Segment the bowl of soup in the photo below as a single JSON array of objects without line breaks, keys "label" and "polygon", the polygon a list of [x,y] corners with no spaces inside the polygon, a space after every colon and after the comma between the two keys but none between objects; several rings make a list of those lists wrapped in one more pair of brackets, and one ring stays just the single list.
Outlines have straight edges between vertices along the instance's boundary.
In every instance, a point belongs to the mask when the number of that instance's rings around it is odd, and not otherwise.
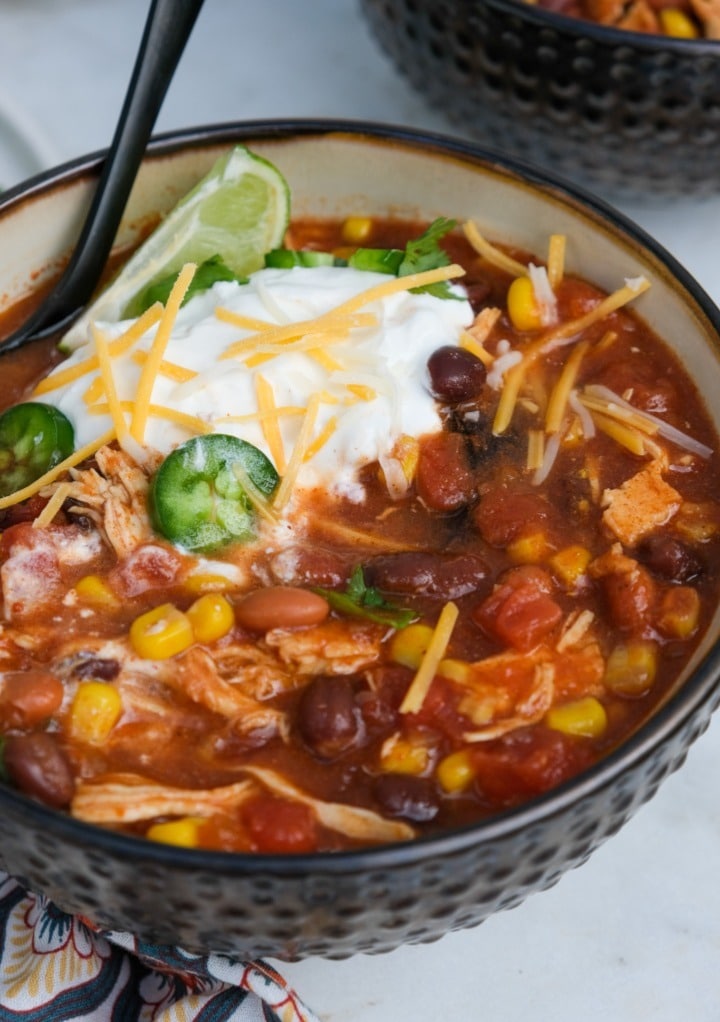
[{"label": "bowl of soup", "polygon": [[[475,924],[551,885],[621,827],[681,762],[718,704],[720,501],[717,412],[710,401],[719,376],[719,310],[669,254],[621,215],[587,195],[465,143],[386,127],[321,121],[217,125],[157,137],[142,164],[102,290],[70,331],[3,356],[0,499],[3,670],[0,676],[0,867],[92,925],[191,950],[293,959],[384,951]],[[0,275],[4,335],[43,297],[71,249],[101,165],[97,155],[66,164],[7,193],[0,203]],[[271,227],[250,255],[228,235],[228,193],[241,178],[243,231],[260,217]],[[172,259],[167,256],[186,222],[195,225]]]},{"label": "bowl of soup", "polygon": [[363,0],[362,7],[372,35],[394,66],[432,107],[443,111],[462,134],[514,156],[542,164],[546,169],[609,195],[652,201],[664,196],[716,194],[719,180],[715,171],[720,153],[720,45],[711,5],[637,0],[633,3],[506,0],[475,0],[471,4],[445,0],[439,3],[410,0]]}]

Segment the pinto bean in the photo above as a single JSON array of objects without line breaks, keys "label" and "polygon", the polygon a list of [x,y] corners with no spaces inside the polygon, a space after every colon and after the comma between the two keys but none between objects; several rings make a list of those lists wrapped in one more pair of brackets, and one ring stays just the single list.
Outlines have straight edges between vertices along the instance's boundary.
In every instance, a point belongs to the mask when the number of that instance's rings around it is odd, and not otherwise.
[{"label": "pinto bean", "polygon": [[0,721],[6,729],[31,728],[46,720],[59,708],[63,700],[64,690],[62,683],[55,675],[43,670],[7,671],[0,676]]},{"label": "pinto bean", "polygon": [[357,743],[363,729],[363,721],[360,709],[355,700],[352,685],[348,678],[319,676],[306,687],[299,702],[297,720],[298,729],[305,742],[322,758],[333,759]]},{"label": "pinto bean", "polygon": [[414,775],[388,773],[379,776],[374,783],[374,793],[384,812],[389,816],[402,818],[415,822],[431,821],[437,814],[439,807],[438,795],[431,781]]},{"label": "pinto bean", "polygon": [[252,591],[236,604],[235,612],[237,622],[243,627],[253,631],[266,632],[273,628],[285,628],[304,627],[318,624],[326,618],[329,612],[329,605],[323,597],[309,590],[290,586],[272,586]]},{"label": "pinto bean", "polygon": [[3,757],[5,768],[12,783],[23,792],[53,808],[66,808],[74,795],[74,782],[69,762],[54,736],[44,731],[23,735],[11,735],[6,738]]},{"label": "pinto bean", "polygon": [[411,551],[388,555],[376,558],[367,565],[365,572],[366,581],[371,585],[389,592],[427,595],[447,599],[455,599],[475,591],[487,577],[488,570],[484,561],[476,555],[470,554],[452,555]]},{"label": "pinto bean", "polygon": [[447,345],[441,347],[431,354],[427,364],[432,391],[439,399],[452,403],[468,401],[476,397],[481,391],[486,379],[486,369],[483,363],[468,350],[455,346]]},{"label": "pinto bean", "polygon": [[425,504],[431,509],[443,512],[451,512],[460,509],[470,501],[474,492],[474,481],[470,466],[466,439],[462,435],[443,431],[425,438],[421,445],[416,475],[416,486],[418,494]]}]

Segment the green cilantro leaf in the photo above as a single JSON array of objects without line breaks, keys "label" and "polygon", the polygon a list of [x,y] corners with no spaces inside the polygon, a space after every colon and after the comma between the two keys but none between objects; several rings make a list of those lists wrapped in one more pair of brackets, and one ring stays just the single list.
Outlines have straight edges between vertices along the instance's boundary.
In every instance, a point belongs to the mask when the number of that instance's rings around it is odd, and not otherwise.
[{"label": "green cilantro leaf", "polygon": [[[182,302],[183,306],[192,297],[210,289],[217,281],[236,281],[240,283],[247,283],[248,277],[238,277],[225,263],[220,255],[215,255],[199,264]],[[138,300],[138,315],[158,301],[165,304],[177,279],[177,273],[162,278],[148,286]]]},{"label": "green cilantro leaf", "polygon": [[[439,245],[440,240],[456,226],[456,220],[441,217],[434,220],[418,238],[410,241],[406,245],[405,256],[398,270],[399,277],[439,268],[451,264],[447,254]],[[436,297],[447,299],[460,299],[452,292],[449,281],[441,281],[436,283],[412,289],[414,293],[426,292]]]},{"label": "green cilantro leaf", "polygon": [[419,617],[412,609],[399,607],[385,599],[377,588],[365,585],[363,568],[358,565],[352,571],[344,592],[319,588],[314,590],[324,597],[333,609],[340,613],[373,621],[401,630]]}]

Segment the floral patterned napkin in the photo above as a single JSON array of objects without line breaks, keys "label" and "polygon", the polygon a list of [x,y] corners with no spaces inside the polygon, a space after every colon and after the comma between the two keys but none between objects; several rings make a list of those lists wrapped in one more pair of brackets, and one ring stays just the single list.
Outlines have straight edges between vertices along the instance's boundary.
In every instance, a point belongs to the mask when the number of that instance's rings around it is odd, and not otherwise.
[{"label": "floral patterned napkin", "polygon": [[319,1022],[316,1015],[308,1009],[274,969],[261,961],[240,961],[218,954],[202,957],[176,948],[142,943],[126,933],[98,931],[85,920],[62,912],[43,896],[31,894],[4,873],[0,873],[0,1022],[46,1022],[50,1019],[72,1022]]}]

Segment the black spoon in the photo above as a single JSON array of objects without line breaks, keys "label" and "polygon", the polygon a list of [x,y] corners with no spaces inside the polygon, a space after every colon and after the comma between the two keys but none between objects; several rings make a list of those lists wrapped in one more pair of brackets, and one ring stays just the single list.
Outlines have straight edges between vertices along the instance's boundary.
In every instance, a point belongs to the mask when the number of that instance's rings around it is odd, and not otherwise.
[{"label": "black spoon", "polygon": [[105,161],[91,205],[68,266],[47,298],[22,326],[0,343],[0,356],[69,326],[88,302],[99,280],[112,247],[115,235],[153,127],[169,85],[201,8],[204,0],[152,0],[136,61],[113,139]]}]

